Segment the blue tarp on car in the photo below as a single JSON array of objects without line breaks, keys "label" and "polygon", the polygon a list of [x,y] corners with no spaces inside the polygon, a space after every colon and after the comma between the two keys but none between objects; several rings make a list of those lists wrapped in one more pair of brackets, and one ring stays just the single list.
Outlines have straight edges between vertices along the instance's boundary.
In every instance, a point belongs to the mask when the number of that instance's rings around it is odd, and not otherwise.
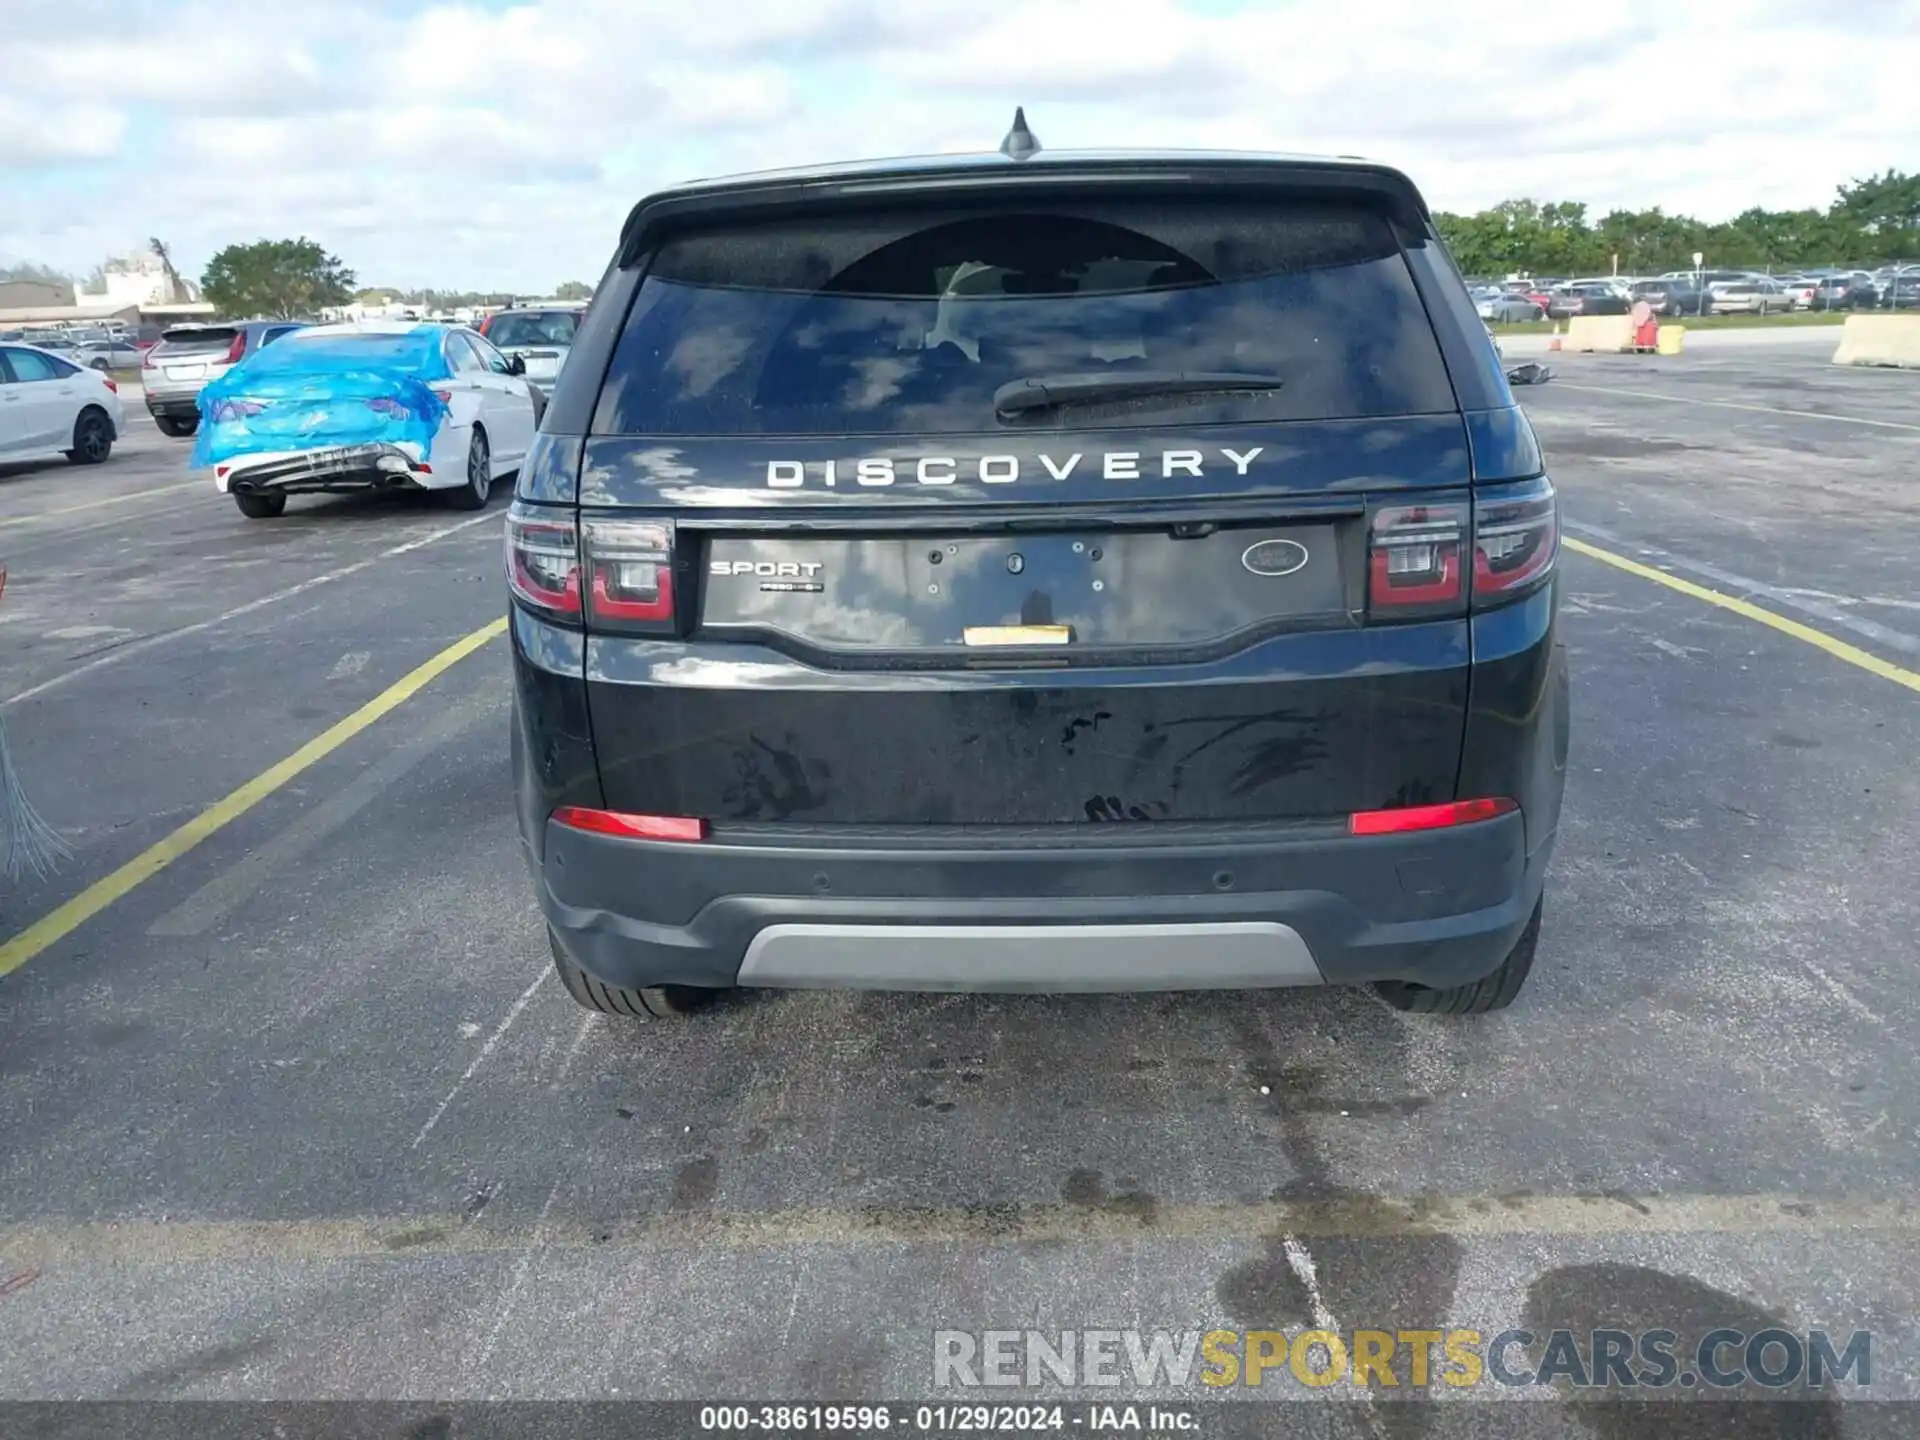
[{"label": "blue tarp on car", "polygon": [[290,335],[250,356],[200,393],[200,422],[189,464],[199,469],[243,455],[378,444],[409,445],[425,457],[447,409],[432,384],[450,378],[439,326],[408,331]]}]

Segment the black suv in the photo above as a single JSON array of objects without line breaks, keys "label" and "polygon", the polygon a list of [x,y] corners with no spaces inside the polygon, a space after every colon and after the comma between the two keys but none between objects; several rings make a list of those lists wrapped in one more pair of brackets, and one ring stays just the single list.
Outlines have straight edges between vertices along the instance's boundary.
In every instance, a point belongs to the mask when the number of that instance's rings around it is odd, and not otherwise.
[{"label": "black suv", "polygon": [[1564,780],[1569,695],[1557,630],[1557,504],[1536,443],[1420,194],[1400,172],[1359,161],[1180,153],[1037,153],[1021,124],[1000,152],[762,174],[665,190],[635,207],[554,394],[507,520],[518,820],[562,980],[579,1003],[609,1013],[674,1015],[733,985],[979,991],[1175,990],[1373,982],[1391,1005],[1434,1013],[1494,1010],[1512,1001],[1531,966]]},{"label": "black suv", "polygon": [[1634,282],[1630,292],[1634,300],[1646,300],[1657,315],[1668,317],[1704,316],[1712,314],[1712,294],[1703,287],[1698,287],[1690,280],[1662,278]]}]

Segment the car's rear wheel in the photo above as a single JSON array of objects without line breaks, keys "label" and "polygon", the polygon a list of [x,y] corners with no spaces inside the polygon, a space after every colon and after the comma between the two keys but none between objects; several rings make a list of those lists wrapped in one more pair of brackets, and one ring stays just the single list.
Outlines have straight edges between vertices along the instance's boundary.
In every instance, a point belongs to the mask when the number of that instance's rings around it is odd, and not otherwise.
[{"label": "car's rear wheel", "polygon": [[448,492],[450,502],[458,509],[476,511],[485,508],[490,495],[492,479],[490,451],[487,437],[483,429],[476,425],[473,430],[467,462],[466,483],[458,489]]},{"label": "car's rear wheel", "polygon": [[241,513],[249,519],[266,519],[279,517],[286,508],[287,496],[281,492],[247,493],[235,492],[233,498]]},{"label": "car's rear wheel", "polygon": [[1470,984],[1440,990],[1402,981],[1379,982],[1374,989],[1393,1008],[1407,1012],[1442,1015],[1480,1014],[1505,1009],[1517,997],[1533,965],[1543,911],[1544,897],[1536,904],[1528,923],[1503,963],[1489,974]]},{"label": "car's rear wheel", "polygon": [[75,423],[72,448],[65,451],[66,458],[74,464],[96,464],[104,462],[109,456],[113,441],[113,427],[105,412],[95,407],[89,407],[81,412]]},{"label": "car's rear wheel", "polygon": [[179,438],[193,435],[197,428],[198,418],[184,419],[163,415],[159,415],[154,417],[158,427],[162,433],[171,437]]},{"label": "car's rear wheel", "polygon": [[557,939],[549,929],[549,941],[557,973],[568,994],[582,1007],[599,1013],[629,1017],[667,1020],[679,1018],[707,1007],[718,996],[715,990],[681,986],[648,987],[633,989],[608,985],[589,974],[566,956]]}]

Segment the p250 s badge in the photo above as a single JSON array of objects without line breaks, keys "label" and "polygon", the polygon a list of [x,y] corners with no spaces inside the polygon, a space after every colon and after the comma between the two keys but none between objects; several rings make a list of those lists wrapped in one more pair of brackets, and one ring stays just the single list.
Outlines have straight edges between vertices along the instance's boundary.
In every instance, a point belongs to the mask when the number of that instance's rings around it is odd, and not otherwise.
[{"label": "p250 s badge", "polygon": [[1309,551],[1297,542],[1285,539],[1266,539],[1248,546],[1241,556],[1242,566],[1255,575],[1274,577],[1290,575],[1304,568],[1309,560]]}]

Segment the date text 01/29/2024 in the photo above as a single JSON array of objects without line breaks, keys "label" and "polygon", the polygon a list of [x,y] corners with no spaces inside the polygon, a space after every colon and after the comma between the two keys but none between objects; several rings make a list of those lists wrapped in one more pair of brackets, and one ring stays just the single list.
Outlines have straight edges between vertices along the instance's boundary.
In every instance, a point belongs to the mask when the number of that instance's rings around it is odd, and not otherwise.
[{"label": "date text 01/29/2024", "polygon": [[1199,1433],[1199,1419],[1192,1410],[1154,1405],[1094,1404],[1081,1406],[960,1404],[906,1405],[702,1405],[698,1423],[703,1432],[791,1435],[816,1434],[863,1436],[890,1434],[962,1434],[1075,1433],[1087,1436],[1168,1436]]}]

